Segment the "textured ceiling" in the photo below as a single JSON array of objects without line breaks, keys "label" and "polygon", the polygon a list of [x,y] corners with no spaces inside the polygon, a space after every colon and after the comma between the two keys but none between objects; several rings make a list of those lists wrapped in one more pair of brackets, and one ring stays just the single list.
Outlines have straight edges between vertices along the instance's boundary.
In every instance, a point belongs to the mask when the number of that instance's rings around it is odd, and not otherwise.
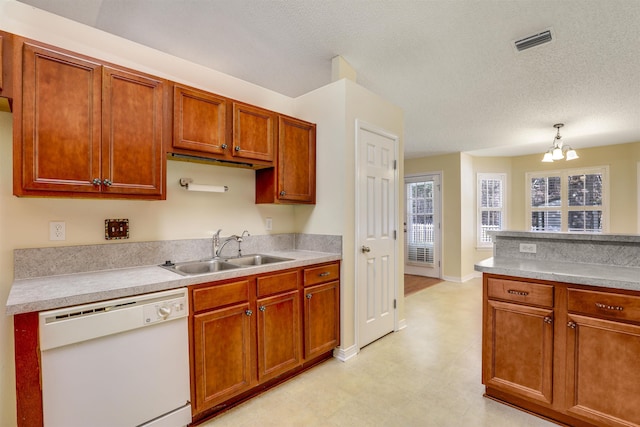
[{"label": "textured ceiling", "polygon": [[[308,92],[331,82],[331,59],[339,54],[356,69],[358,83],[403,108],[405,115],[405,154],[407,158],[462,151],[480,155],[512,155],[542,153],[551,145],[555,134],[554,123],[566,123],[561,132],[564,142],[576,148],[640,141],[640,1],[634,0],[202,0],[21,0],[22,2],[157,49],[293,97]],[[541,31],[551,27],[555,37],[551,43],[518,53],[513,46],[513,41]]]}]

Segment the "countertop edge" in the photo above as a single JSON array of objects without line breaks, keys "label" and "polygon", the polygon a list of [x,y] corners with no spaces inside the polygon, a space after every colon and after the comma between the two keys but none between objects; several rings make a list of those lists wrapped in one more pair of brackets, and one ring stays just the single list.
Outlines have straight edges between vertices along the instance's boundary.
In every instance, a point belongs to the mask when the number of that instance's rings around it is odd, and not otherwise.
[{"label": "countertop edge", "polygon": [[[6,304],[6,316],[35,312],[141,294],[190,286],[210,282],[243,277],[342,260],[341,254],[293,250],[295,251],[273,252],[274,255],[293,259],[281,263],[247,267],[194,276],[182,276],[158,266],[144,266],[56,276],[14,280]],[[94,282],[85,289],[77,285],[83,281]],[[142,276],[138,281],[137,276]]]}]

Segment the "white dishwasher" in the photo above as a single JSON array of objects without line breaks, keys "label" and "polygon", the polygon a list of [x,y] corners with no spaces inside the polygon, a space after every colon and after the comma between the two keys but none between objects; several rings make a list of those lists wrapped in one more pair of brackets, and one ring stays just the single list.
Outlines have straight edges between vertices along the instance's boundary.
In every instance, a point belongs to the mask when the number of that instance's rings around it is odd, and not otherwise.
[{"label": "white dishwasher", "polygon": [[188,344],[188,302],[186,288],[172,290],[54,310],[40,313],[39,319],[44,427],[136,427],[174,427],[185,426],[191,422]]}]

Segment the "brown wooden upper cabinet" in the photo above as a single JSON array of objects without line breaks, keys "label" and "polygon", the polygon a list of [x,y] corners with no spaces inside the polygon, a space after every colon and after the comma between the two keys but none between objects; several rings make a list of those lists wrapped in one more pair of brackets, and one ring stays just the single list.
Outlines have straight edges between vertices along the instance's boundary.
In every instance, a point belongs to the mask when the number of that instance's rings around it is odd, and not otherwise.
[{"label": "brown wooden upper cabinet", "polygon": [[221,159],[232,160],[229,127],[227,123],[229,101],[223,97],[203,91],[176,84],[174,88],[173,121],[174,125],[173,134],[172,152],[187,154],[195,152]]},{"label": "brown wooden upper cabinet", "polygon": [[12,38],[11,34],[0,31],[0,111],[10,112],[12,105],[11,99],[13,95],[12,74],[12,54],[13,50],[11,44]]},{"label": "brown wooden upper cabinet", "polygon": [[277,126],[277,113],[250,105],[237,102],[233,102],[233,147],[232,154],[235,159],[241,160],[257,161],[268,166],[272,165],[275,157],[275,146]]},{"label": "brown wooden upper cabinet", "polygon": [[126,69],[110,67],[90,58],[28,42],[22,43],[22,81],[21,114],[14,115],[14,195],[23,196],[97,197],[159,199],[164,198],[164,163],[162,144],[164,93],[166,84],[164,80]]},{"label": "brown wooden upper cabinet", "polygon": [[316,194],[316,125],[308,122],[282,115],[278,115],[278,155],[275,167],[256,171],[256,203],[295,204],[315,204]]}]

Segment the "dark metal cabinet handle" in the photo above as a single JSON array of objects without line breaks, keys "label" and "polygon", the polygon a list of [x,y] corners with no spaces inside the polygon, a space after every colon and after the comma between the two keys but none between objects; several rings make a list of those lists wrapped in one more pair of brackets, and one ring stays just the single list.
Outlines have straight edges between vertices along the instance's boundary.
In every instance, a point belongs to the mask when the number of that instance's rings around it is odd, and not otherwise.
[{"label": "dark metal cabinet handle", "polygon": [[525,291],[521,291],[510,289],[506,291],[508,292],[507,293],[515,295],[524,296],[528,296],[529,294],[530,293]]},{"label": "dark metal cabinet handle", "polygon": [[321,272],[323,273],[319,273],[319,277],[326,277],[330,275],[330,272]]},{"label": "dark metal cabinet handle", "polygon": [[605,310],[619,311],[623,311],[624,308],[621,306],[614,306],[606,304],[596,302],[595,304],[596,308],[602,309]]}]

